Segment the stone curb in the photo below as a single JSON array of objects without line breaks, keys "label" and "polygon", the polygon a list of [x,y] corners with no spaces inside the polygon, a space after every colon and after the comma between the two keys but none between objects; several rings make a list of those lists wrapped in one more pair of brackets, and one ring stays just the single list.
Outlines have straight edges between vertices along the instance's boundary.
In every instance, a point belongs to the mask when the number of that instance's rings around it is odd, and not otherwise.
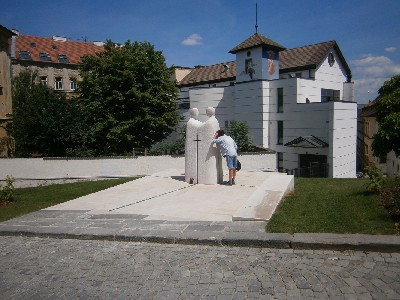
[{"label": "stone curb", "polygon": [[273,248],[297,250],[325,250],[346,251],[350,250],[354,251],[375,252],[395,252],[400,253],[400,236],[383,236],[351,234],[344,234],[298,233],[293,235],[285,233],[231,233],[209,232],[187,232],[183,235],[180,234],[176,235],[170,232],[167,234],[158,234],[154,232],[148,233],[129,235],[105,233],[100,231],[97,233],[85,233],[75,234],[71,232],[55,232],[51,230],[44,230],[40,231],[30,230],[5,229],[0,231],[0,236],[20,236],[46,238],[73,239],[86,240],[98,240],[136,242],[161,243],[172,244],[195,245],[222,246]]},{"label": "stone curb", "polygon": [[375,235],[353,234],[339,234],[317,233],[295,233],[291,242],[292,249],[318,249],[341,250],[339,251],[348,250],[353,250],[371,252],[400,252],[400,236],[392,235]]},{"label": "stone curb", "polygon": [[337,250],[341,251],[350,250],[373,252],[400,252],[400,236],[392,235],[337,234],[323,233],[265,233],[265,222],[247,221],[222,222],[204,221],[179,221],[145,220],[146,215],[114,214],[93,215],[84,210],[78,211],[63,211],[41,210],[23,216],[0,223],[0,236],[19,236],[66,239],[95,240],[123,241],[193,245],[228,246],[272,248],[295,250]]}]

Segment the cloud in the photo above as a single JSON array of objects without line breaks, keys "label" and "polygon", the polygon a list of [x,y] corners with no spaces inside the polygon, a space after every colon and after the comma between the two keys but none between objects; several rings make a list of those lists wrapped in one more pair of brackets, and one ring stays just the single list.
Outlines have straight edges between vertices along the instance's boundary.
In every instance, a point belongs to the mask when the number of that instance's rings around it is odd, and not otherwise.
[{"label": "cloud", "polygon": [[396,47],[389,47],[384,49],[386,50],[384,51],[389,52],[395,52],[397,50]]},{"label": "cloud", "polygon": [[378,96],[378,92],[377,92],[379,89],[388,78],[384,78],[380,77],[381,78],[366,78],[358,79],[354,80],[355,96],[357,102],[360,103],[367,103],[368,101],[372,101]]},{"label": "cloud", "polygon": [[393,62],[390,58],[383,56],[371,56],[358,60],[351,61],[352,65],[356,67],[355,72],[358,73],[364,77],[367,76],[392,76],[400,73],[400,65]]},{"label": "cloud", "polygon": [[196,33],[192,34],[180,43],[186,46],[195,46],[204,44],[202,43],[202,39],[203,39],[199,34]]},{"label": "cloud", "polygon": [[386,56],[375,56],[370,54],[358,60],[350,61],[355,85],[355,95],[357,102],[362,103],[368,102],[368,100],[374,100],[378,94],[377,92],[386,80],[389,80],[393,76],[400,73],[400,64],[396,63]]}]

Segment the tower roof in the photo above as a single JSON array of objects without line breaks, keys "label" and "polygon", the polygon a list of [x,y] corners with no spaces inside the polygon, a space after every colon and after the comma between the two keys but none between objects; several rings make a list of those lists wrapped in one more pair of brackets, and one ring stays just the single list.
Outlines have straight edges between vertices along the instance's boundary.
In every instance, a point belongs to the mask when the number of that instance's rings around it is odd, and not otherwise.
[{"label": "tower roof", "polygon": [[236,52],[256,47],[261,46],[267,46],[274,49],[279,51],[287,49],[285,47],[261,34],[257,33],[256,33],[250,37],[229,51],[231,53],[236,53]]}]

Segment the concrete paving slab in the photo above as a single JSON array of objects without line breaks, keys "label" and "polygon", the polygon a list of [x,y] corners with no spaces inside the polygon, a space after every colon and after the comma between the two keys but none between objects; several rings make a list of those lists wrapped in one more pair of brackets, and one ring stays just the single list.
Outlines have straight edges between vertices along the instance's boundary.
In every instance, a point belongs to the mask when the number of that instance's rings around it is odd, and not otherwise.
[{"label": "concrete paving slab", "polygon": [[[87,210],[88,214],[94,215],[98,214],[141,215],[146,220],[187,221],[222,221],[245,220],[267,220],[272,214],[281,199],[287,191],[292,189],[293,181],[293,176],[276,173],[242,171],[238,173],[237,184],[233,186],[221,185],[188,184],[184,180],[184,171],[172,169],[141,178],[124,184],[66,202],[46,209],[47,210]],[[227,173],[223,177],[227,180]]]},{"label": "concrete paving slab", "polygon": [[89,210],[93,213],[95,212],[102,213],[114,210],[122,207],[128,205],[163,195],[183,188],[190,187],[190,185],[182,180],[180,180],[181,173],[171,170],[168,177],[162,173],[151,176],[146,176],[114,187],[85,196],[60,204],[47,208],[47,210]]},{"label": "concrete paving slab", "polygon": [[258,184],[256,190],[240,208],[236,211],[232,217],[232,219],[236,221],[241,220],[262,220],[267,221],[271,218],[282,198],[289,192],[294,190],[294,178],[281,173],[270,173],[267,179],[263,181],[259,186]]}]

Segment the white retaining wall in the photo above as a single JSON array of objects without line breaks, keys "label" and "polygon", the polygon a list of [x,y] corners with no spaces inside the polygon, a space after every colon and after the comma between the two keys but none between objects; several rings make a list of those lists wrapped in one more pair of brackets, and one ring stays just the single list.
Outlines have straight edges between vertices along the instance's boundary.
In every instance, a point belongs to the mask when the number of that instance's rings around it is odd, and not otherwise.
[{"label": "white retaining wall", "polygon": [[[10,158],[0,159],[0,181],[3,181],[7,175],[14,177],[17,180],[35,180],[42,179],[46,180],[57,179],[91,178],[106,177],[127,177],[141,175],[150,175],[157,172],[170,169],[180,169],[184,171],[185,167],[185,160],[184,156],[142,156],[138,157],[114,158],[104,158],[80,159],[72,158],[68,159],[34,158]],[[276,170],[276,154],[249,154],[247,155],[239,155],[243,170],[254,171],[261,171],[265,170],[272,171]],[[224,173],[227,165],[223,164]]]}]

